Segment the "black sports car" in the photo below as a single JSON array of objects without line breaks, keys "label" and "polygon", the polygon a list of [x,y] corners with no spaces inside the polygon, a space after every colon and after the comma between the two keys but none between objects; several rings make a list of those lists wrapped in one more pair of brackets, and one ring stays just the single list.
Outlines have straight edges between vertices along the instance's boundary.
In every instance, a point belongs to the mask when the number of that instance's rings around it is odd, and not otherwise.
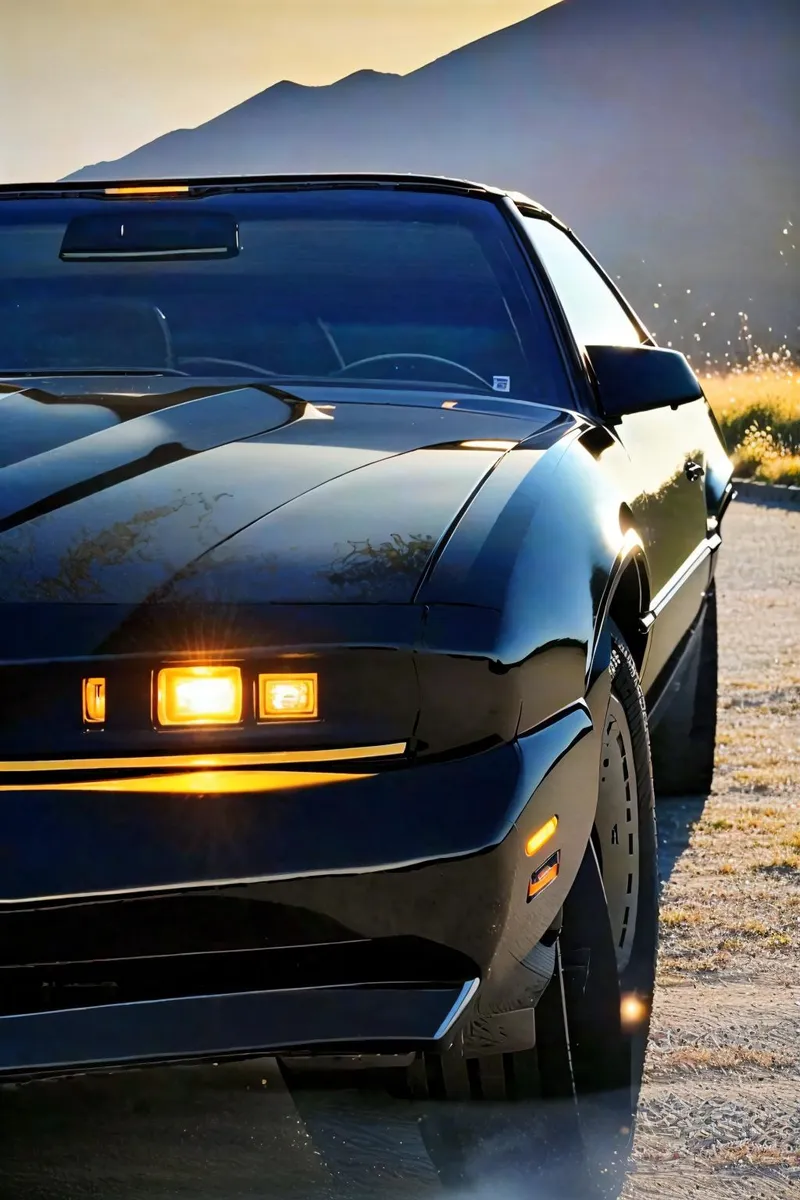
[{"label": "black sports car", "polygon": [[660,347],[570,230],[529,198],[469,183],[428,177],[332,175],[7,187],[0,191],[0,1066],[7,1079],[146,1063],[277,1055],[289,1080],[311,1064],[325,1072],[368,1066],[402,1093],[459,1098],[590,1097],[599,1087],[618,1091],[630,1113],[638,1088],[653,982],[657,919],[653,773],[668,793],[707,790],[713,761],[716,678],[714,567],[732,469],[699,381],[682,354]]}]

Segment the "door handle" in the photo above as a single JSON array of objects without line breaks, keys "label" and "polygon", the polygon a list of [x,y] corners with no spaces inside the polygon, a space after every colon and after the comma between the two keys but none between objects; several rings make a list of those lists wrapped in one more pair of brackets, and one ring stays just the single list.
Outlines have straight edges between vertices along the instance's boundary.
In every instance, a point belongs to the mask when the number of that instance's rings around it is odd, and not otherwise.
[{"label": "door handle", "polygon": [[685,464],[685,475],[690,482],[694,482],[700,479],[705,473],[703,466],[690,458]]}]

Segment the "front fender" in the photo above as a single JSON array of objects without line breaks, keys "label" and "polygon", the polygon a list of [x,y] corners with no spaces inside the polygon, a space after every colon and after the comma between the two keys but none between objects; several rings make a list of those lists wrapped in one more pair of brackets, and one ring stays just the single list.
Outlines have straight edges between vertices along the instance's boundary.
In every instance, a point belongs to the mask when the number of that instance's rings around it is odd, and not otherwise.
[{"label": "front fender", "polygon": [[417,599],[429,606],[425,648],[444,652],[452,658],[484,656],[496,678],[513,676],[517,686],[509,690],[518,703],[516,733],[525,733],[586,694],[603,660],[597,655],[601,633],[616,591],[633,561],[637,561],[646,589],[647,567],[644,547],[631,523],[621,489],[616,488],[575,434],[545,452],[517,449],[500,462],[456,527]]}]

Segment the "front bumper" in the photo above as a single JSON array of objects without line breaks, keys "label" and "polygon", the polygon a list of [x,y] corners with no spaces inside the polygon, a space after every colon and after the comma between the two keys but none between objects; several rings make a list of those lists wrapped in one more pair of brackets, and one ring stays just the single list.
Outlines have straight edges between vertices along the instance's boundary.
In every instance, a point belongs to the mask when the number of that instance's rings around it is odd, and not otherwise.
[{"label": "front bumper", "polygon": [[[25,789],[0,793],[0,1073],[26,1075],[138,1063],[296,1052],[398,1053],[446,1045],[463,1024],[531,1003],[544,984],[531,956],[554,919],[575,876],[594,820],[597,778],[597,734],[586,706],[578,704],[518,742],[452,761],[368,771],[356,765],[347,778],[322,772],[313,787],[279,779],[268,791],[190,793]],[[526,893],[531,873],[558,849],[561,873],[531,904]],[[527,838],[556,813],[558,832],[532,859],[524,852]]]}]

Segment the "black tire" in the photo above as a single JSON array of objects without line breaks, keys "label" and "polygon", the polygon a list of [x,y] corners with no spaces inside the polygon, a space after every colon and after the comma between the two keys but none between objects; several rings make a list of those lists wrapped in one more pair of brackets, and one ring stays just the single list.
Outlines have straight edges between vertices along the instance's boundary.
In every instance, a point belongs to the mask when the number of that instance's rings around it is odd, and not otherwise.
[{"label": "black tire", "polygon": [[[536,1009],[536,1048],[509,1054],[466,1059],[459,1044],[445,1055],[420,1058],[406,1075],[408,1094],[448,1104],[432,1104],[423,1122],[423,1136],[445,1186],[464,1187],[484,1180],[497,1189],[499,1180],[543,1187],[562,1197],[616,1197],[621,1189],[631,1144],[649,1026],[656,961],[658,917],[658,882],[654,795],[645,704],[634,661],[617,628],[610,627],[612,691],[604,732],[601,782],[620,733],[628,760],[619,771],[629,787],[618,799],[619,818],[636,831],[630,855],[636,895],[635,926],[621,969],[618,965],[619,936],[613,928],[603,880],[616,883],[619,877],[602,831],[596,829],[564,908],[561,932],[555,947],[556,970]],[[635,1007],[635,1019],[622,1020],[622,997]],[[627,811],[636,787],[635,814]]]},{"label": "black tire", "polygon": [[652,745],[653,772],[657,797],[707,796],[711,789],[715,756],[718,685],[718,646],[716,589],[713,582],[708,592],[700,627],[686,663],[669,687],[669,694],[663,699],[666,707],[653,734]]},{"label": "black tire", "polygon": [[[651,750],[645,700],[634,660],[620,631],[611,623],[612,646],[611,669],[613,676],[612,693],[618,697],[623,707],[631,743],[636,800],[636,841],[633,855],[638,876],[636,921],[627,959],[618,971],[621,998],[638,1006],[639,1017],[624,1022],[631,1051],[631,1079],[634,1107],[638,1101],[650,1023],[658,946],[659,916],[659,889],[658,850],[654,783],[651,759]],[[611,902],[610,851],[600,844],[601,866],[609,905]],[[635,822],[626,820],[626,827]]]}]

